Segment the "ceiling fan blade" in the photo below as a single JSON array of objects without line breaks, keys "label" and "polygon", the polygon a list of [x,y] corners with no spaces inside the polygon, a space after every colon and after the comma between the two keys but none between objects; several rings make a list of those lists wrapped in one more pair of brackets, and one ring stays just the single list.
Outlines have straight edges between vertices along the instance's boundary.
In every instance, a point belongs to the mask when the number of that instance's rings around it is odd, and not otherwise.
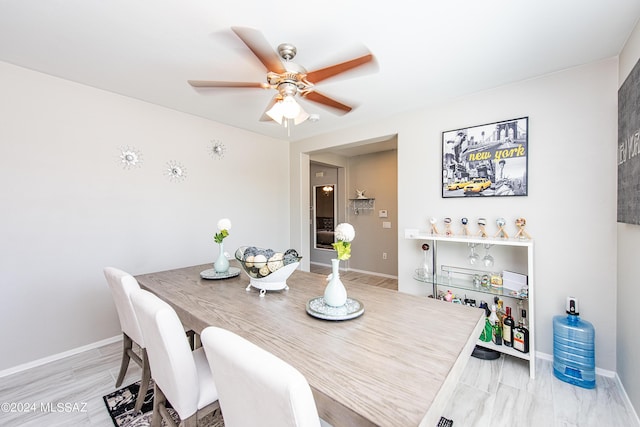
[{"label": "ceiling fan blade", "polygon": [[278,55],[269,44],[260,31],[251,28],[243,27],[231,27],[232,30],[245,44],[264,65],[268,70],[277,73],[284,73],[286,70]]},{"label": "ceiling fan blade", "polygon": [[267,89],[271,87],[267,83],[251,82],[238,82],[216,81],[187,80],[189,84],[194,87],[201,87],[205,88],[210,87],[210,88],[217,87],[246,88],[260,88]]},{"label": "ceiling fan blade", "polygon": [[303,95],[301,96],[310,101],[315,102],[320,104],[331,108],[338,111],[335,111],[340,114],[345,114],[352,111],[352,107],[346,105],[334,99],[330,98],[315,91],[312,91],[301,94]]},{"label": "ceiling fan blade", "polygon": [[357,58],[320,69],[309,72],[306,77],[308,81],[315,84],[321,81],[363,65],[374,60],[374,56],[370,53]]}]

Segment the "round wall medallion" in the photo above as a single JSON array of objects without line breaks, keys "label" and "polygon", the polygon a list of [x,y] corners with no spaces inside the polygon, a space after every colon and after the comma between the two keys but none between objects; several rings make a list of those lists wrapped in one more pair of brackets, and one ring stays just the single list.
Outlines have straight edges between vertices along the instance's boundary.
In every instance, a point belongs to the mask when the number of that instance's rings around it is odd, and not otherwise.
[{"label": "round wall medallion", "polygon": [[218,160],[223,158],[226,151],[226,147],[223,145],[221,141],[217,140],[212,140],[211,143],[211,147],[210,152],[213,157]]},{"label": "round wall medallion", "polygon": [[119,159],[121,164],[124,169],[130,169],[134,167],[139,167],[143,160],[142,155],[140,151],[132,147],[121,147],[120,152]]},{"label": "round wall medallion", "polygon": [[175,182],[183,180],[186,178],[186,168],[178,162],[174,161],[169,161],[166,165],[165,170],[165,174],[170,180]]}]

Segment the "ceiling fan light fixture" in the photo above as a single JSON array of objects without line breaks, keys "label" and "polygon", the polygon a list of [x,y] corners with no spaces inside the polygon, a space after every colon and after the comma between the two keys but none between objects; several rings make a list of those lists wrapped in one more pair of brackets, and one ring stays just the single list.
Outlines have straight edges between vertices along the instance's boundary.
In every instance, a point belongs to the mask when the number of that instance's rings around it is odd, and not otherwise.
[{"label": "ceiling fan light fixture", "polygon": [[292,96],[285,96],[283,99],[275,103],[266,113],[273,120],[278,123],[287,125],[291,121],[296,125],[297,125],[305,121],[309,118],[309,114],[305,112]]},{"label": "ceiling fan light fixture", "polygon": [[283,119],[283,115],[281,103],[280,101],[277,101],[266,113],[270,118],[279,124],[282,124]]},{"label": "ceiling fan light fixture", "polygon": [[301,108],[300,109],[300,113],[292,120],[294,120],[294,124],[297,125],[309,119],[310,115],[307,113]]},{"label": "ceiling fan light fixture", "polygon": [[295,119],[300,113],[302,109],[292,96],[285,96],[281,102],[282,112],[284,117],[288,119]]}]

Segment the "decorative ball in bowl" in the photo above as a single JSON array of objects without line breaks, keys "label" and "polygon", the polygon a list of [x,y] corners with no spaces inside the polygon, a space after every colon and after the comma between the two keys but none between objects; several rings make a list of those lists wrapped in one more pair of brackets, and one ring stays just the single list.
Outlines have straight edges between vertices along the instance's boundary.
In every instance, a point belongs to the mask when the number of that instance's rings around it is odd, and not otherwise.
[{"label": "decorative ball in bowl", "polygon": [[301,259],[296,250],[292,249],[282,252],[250,246],[242,246],[236,250],[235,257],[241,265],[244,271],[250,279],[250,283],[247,290],[252,286],[260,290],[263,296],[265,291],[288,289],[286,282],[288,278],[299,265]]}]

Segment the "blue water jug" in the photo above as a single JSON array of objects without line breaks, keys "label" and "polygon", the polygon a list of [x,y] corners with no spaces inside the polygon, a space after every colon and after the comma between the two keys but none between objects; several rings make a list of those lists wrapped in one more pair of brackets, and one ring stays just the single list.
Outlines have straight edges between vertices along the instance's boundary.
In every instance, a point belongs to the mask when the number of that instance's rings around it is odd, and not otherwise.
[{"label": "blue water jug", "polygon": [[581,319],[577,310],[577,303],[572,297],[568,304],[567,316],[555,316],[553,320],[554,342],[554,359],[553,366],[554,376],[565,382],[589,389],[595,388],[596,383],[595,370],[595,331],[593,325],[589,322]]}]

